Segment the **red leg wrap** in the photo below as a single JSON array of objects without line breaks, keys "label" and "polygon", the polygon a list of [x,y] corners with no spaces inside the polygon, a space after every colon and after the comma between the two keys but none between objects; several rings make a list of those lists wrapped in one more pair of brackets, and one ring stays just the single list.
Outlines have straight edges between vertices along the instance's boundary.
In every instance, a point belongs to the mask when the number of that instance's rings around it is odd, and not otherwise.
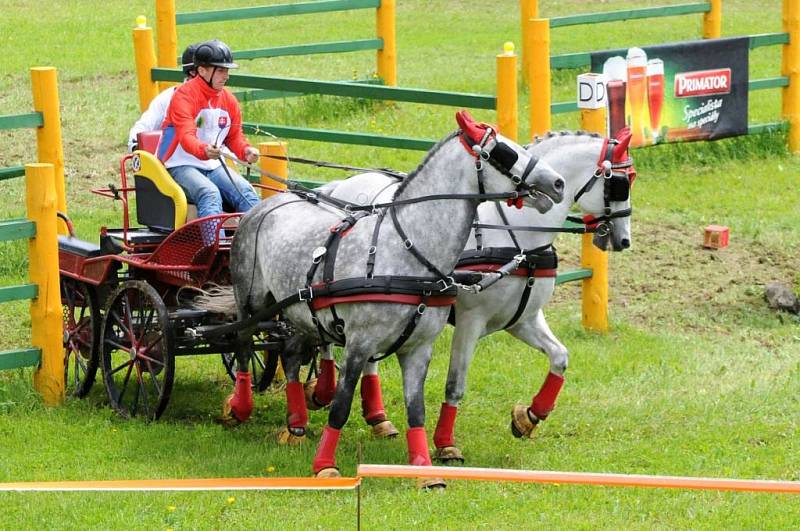
[{"label": "red leg wrap", "polygon": [[286,384],[287,408],[287,423],[290,428],[305,428],[308,422],[308,416],[304,392],[303,384],[299,382],[295,381]]},{"label": "red leg wrap", "polygon": [[455,446],[454,435],[453,436],[455,419],[457,414],[457,408],[446,403],[442,403],[439,417],[433,438],[436,448],[442,448],[450,446]]},{"label": "red leg wrap", "polygon": [[386,417],[383,403],[379,376],[376,374],[362,376],[361,382],[362,414],[368,424],[373,425],[386,420]]},{"label": "red leg wrap", "polygon": [[322,359],[320,363],[320,371],[314,392],[314,401],[320,406],[326,406],[332,401],[336,391],[336,370],[334,360]]},{"label": "red leg wrap", "polygon": [[248,420],[253,408],[253,401],[251,385],[251,377],[249,372],[237,372],[234,393],[230,401],[230,406],[233,413],[240,422],[244,422]]},{"label": "red leg wrap", "polygon": [[313,470],[315,474],[321,470],[327,468],[332,468],[336,466],[335,455],[339,440],[340,434],[340,430],[326,426],[321,437],[313,463]]},{"label": "red leg wrap", "polygon": [[553,373],[549,372],[542,386],[537,394],[533,399],[530,410],[539,420],[544,420],[554,408],[557,397],[564,383],[564,377]]},{"label": "red leg wrap", "polygon": [[415,466],[431,466],[432,464],[427,443],[427,438],[424,427],[414,427],[407,430],[407,439],[409,454],[409,464]]}]

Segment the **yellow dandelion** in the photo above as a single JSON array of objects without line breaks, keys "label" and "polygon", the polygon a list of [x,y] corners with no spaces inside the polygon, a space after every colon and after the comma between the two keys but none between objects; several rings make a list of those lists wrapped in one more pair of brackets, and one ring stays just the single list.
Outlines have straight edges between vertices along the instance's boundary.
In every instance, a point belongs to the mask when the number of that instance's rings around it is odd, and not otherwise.
[{"label": "yellow dandelion", "polygon": [[227,502],[228,504],[232,504],[235,503],[236,500],[235,497],[232,496],[227,498]]},{"label": "yellow dandelion", "polygon": [[169,512],[172,512],[176,510],[176,506],[174,505],[170,505],[166,507]]},{"label": "yellow dandelion", "polygon": [[270,473],[274,472],[275,471],[275,467],[274,466],[270,466],[267,468],[267,472]]}]

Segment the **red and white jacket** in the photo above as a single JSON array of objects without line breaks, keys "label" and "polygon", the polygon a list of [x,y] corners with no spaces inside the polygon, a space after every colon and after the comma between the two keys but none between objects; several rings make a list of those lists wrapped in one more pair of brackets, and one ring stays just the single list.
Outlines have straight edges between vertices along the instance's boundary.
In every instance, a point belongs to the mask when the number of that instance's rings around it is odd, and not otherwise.
[{"label": "red and white jacket", "polygon": [[167,168],[188,165],[208,170],[212,170],[220,166],[221,161],[217,159],[208,159],[205,154],[205,147],[210,144],[220,147],[224,144],[241,159],[244,159],[244,151],[249,145],[242,131],[242,121],[240,107],[234,96],[226,89],[217,91],[208,86],[203,79],[198,76],[184,83],[176,89],[168,108],[162,127],[163,132],[157,151],[158,157]]}]

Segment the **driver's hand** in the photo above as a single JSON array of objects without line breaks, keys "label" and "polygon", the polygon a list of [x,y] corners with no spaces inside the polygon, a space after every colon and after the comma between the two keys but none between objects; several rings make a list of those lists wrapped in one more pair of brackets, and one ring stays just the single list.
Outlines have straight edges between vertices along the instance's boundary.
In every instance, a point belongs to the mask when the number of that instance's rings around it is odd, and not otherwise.
[{"label": "driver's hand", "polygon": [[259,157],[259,152],[257,148],[250,146],[245,148],[244,154],[246,161],[251,164],[257,162]]},{"label": "driver's hand", "polygon": [[208,159],[220,159],[221,150],[220,149],[210,144],[205,146],[205,154]]}]

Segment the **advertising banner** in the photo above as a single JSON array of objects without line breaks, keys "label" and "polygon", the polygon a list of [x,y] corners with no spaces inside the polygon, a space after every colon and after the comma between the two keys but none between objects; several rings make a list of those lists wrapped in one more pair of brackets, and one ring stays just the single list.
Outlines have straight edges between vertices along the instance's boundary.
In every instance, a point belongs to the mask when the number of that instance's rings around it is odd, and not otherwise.
[{"label": "advertising banner", "polygon": [[748,93],[749,41],[747,37],[694,41],[664,45],[596,52],[591,55],[592,72],[604,73],[607,84],[609,135],[613,137],[618,130],[627,125],[633,131],[631,146],[637,147],[665,142],[700,140],[710,140],[746,134],[748,121]]}]

